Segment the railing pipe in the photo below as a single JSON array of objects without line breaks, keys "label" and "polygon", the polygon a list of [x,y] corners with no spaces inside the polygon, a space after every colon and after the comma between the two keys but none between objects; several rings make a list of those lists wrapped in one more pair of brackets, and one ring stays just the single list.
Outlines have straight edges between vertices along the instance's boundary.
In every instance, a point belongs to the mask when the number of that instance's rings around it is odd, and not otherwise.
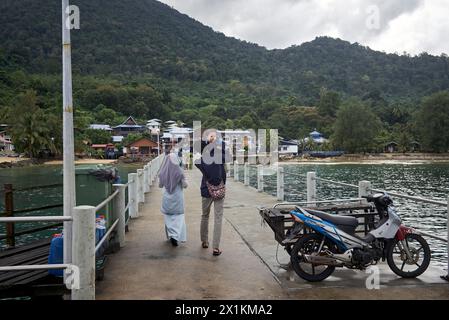
[{"label": "railing pipe", "polygon": [[119,222],[118,218],[117,220],[114,221],[114,222],[109,229],[104,235],[100,241],[97,244],[95,248],[95,252],[97,252],[101,247],[106,240],[114,230],[117,226]]},{"label": "railing pipe", "polygon": [[30,265],[10,266],[0,266],[0,272],[21,271],[45,270],[47,270],[67,269],[71,266],[67,264],[45,264],[43,265]]},{"label": "railing pipe", "polygon": [[98,211],[104,207],[116,197],[118,193],[117,189],[115,192],[114,192],[108,197],[104,200],[98,205],[95,208],[96,213]]},{"label": "railing pipe", "polygon": [[245,186],[249,186],[249,164],[247,161],[244,165],[244,184]]},{"label": "railing pipe", "polygon": [[0,217],[0,223],[12,223],[33,222],[55,222],[53,221],[60,222],[68,222],[72,221],[72,217],[68,216],[30,216],[26,217]]}]

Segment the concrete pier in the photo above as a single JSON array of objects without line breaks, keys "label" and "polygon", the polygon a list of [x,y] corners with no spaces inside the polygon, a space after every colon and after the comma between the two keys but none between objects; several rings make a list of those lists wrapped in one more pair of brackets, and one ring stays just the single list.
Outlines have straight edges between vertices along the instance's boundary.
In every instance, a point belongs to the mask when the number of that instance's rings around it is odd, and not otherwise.
[{"label": "concrete pier", "polygon": [[[280,265],[288,264],[289,258],[281,246],[276,260],[277,243],[270,228],[262,225],[256,206],[261,205],[273,205],[278,199],[228,178],[221,249],[224,253],[219,257],[212,257],[212,248],[202,249],[199,237],[199,230],[201,215],[201,201],[199,189],[201,176],[198,170],[185,171],[189,185],[184,194],[186,219],[188,234],[187,242],[174,249],[165,237],[163,216],[160,212],[162,190],[155,187],[146,196],[145,203],[139,218],[131,220],[129,227],[131,231],[126,234],[127,245],[109,259],[106,267],[104,280],[96,284],[96,299],[298,299],[449,299],[449,284],[439,278],[448,272],[432,265],[427,272],[417,279],[403,279],[398,277],[384,265],[380,265],[380,290],[367,290],[365,283],[370,274],[360,271],[337,269],[332,277],[320,283],[311,284],[297,277],[293,270]],[[211,236],[213,225],[213,215],[211,212],[210,231]]]}]

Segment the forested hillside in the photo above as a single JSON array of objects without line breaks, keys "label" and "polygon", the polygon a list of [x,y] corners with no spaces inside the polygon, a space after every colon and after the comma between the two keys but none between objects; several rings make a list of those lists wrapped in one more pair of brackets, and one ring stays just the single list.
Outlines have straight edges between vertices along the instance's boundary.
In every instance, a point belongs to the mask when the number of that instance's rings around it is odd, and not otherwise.
[{"label": "forested hillside", "polygon": [[[420,110],[421,98],[449,88],[449,60],[447,56],[436,57],[424,53],[415,57],[377,52],[358,44],[352,44],[343,40],[321,37],[311,42],[281,50],[269,50],[260,46],[228,37],[155,0],[73,0],[70,4],[78,5],[81,13],[81,29],[72,31],[74,90],[78,139],[86,138],[86,125],[92,122],[107,122],[114,126],[129,114],[142,121],[151,118],[175,118],[188,123],[195,119],[201,120],[208,126],[240,128],[258,127],[279,128],[283,136],[298,139],[316,127],[328,136],[334,135],[337,110],[353,96],[381,121],[378,146],[396,136],[395,132],[406,133],[404,140],[420,140],[415,111]],[[25,102],[34,105],[44,113],[59,118],[61,102],[61,4],[57,1],[31,0],[2,0],[0,6],[0,122],[14,122],[13,111]]]}]

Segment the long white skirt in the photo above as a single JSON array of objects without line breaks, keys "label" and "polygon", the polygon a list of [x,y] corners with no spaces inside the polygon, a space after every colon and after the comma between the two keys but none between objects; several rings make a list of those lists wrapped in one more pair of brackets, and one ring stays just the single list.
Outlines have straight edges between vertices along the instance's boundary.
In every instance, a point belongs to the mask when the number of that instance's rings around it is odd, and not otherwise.
[{"label": "long white skirt", "polygon": [[186,242],[187,238],[186,237],[186,229],[185,216],[184,214],[178,215],[168,215],[164,214],[165,225],[165,229],[167,238],[168,239],[172,238],[180,242]]}]

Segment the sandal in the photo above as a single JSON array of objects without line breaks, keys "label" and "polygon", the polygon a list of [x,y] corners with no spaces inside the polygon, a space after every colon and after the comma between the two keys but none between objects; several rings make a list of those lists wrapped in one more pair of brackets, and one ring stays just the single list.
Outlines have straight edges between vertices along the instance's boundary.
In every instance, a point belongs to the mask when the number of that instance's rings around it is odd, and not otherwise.
[{"label": "sandal", "polygon": [[202,242],[202,248],[206,249],[206,248],[210,247],[209,246],[208,242]]},{"label": "sandal", "polygon": [[217,248],[213,250],[213,256],[220,256],[222,253],[222,251]]}]

